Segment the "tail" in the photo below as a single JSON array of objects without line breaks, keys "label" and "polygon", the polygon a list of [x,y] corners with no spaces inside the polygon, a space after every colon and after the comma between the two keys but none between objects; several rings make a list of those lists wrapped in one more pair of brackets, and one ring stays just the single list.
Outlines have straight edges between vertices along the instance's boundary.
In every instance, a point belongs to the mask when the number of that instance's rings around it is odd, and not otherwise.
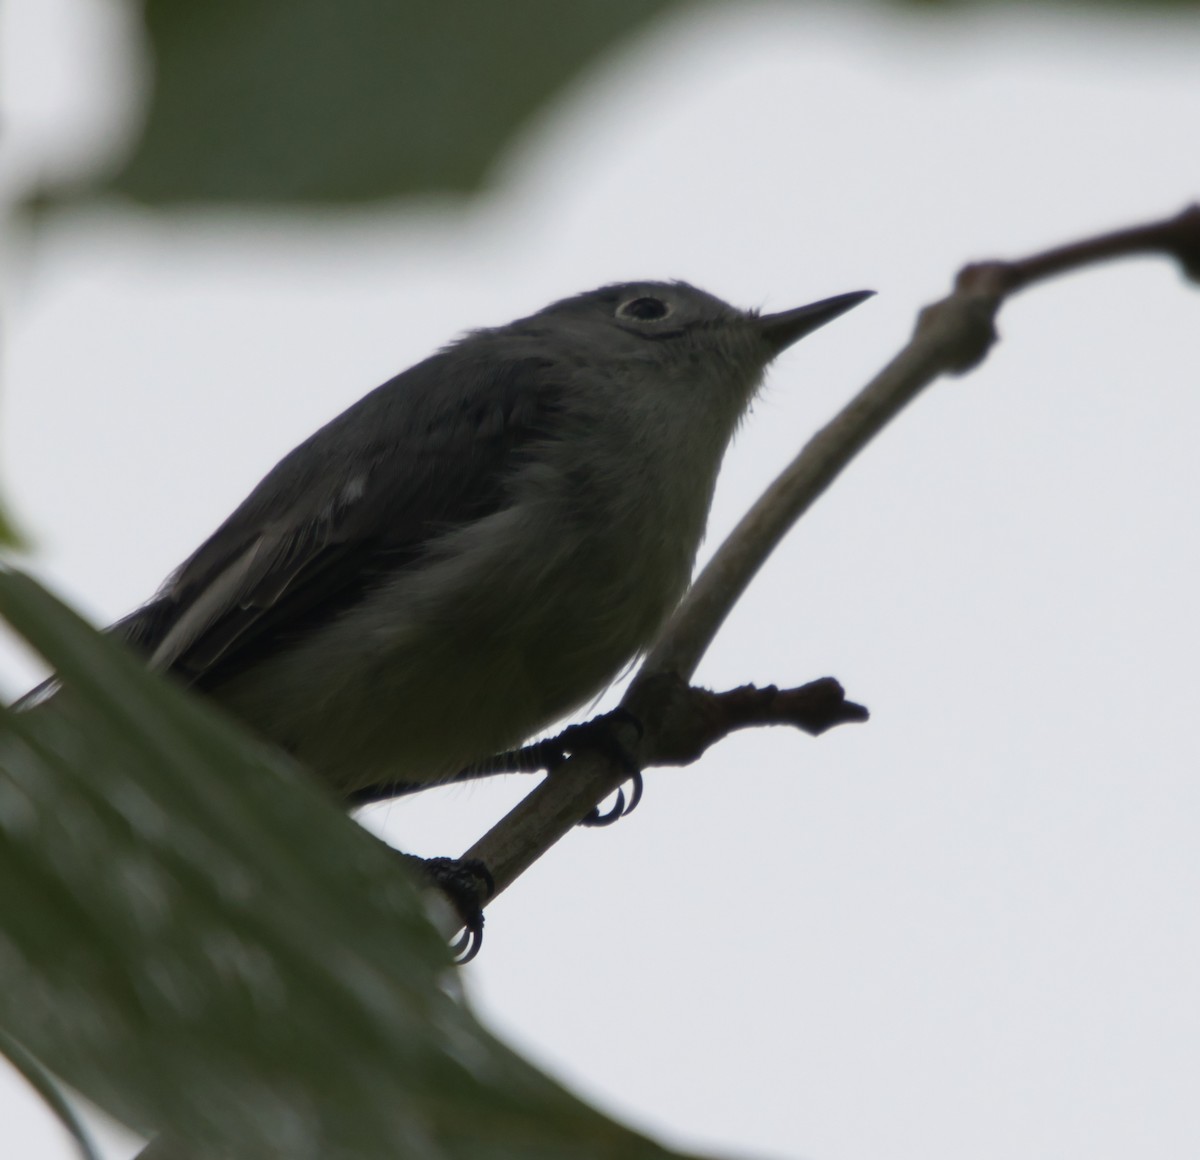
[{"label": "tail", "polygon": [[[107,628],[105,632],[125,641],[148,659],[163,636],[177,610],[170,600],[159,597]],[[24,694],[13,703],[11,709],[19,712],[29,710],[50,700],[58,690],[60,684],[57,676],[53,675]]]}]

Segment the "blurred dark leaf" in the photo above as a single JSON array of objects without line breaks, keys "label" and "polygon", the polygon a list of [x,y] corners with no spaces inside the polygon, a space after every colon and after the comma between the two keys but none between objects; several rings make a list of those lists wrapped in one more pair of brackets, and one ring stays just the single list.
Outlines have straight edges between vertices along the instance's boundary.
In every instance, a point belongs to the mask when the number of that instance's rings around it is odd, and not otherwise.
[{"label": "blurred dark leaf", "polygon": [[113,179],[112,188],[146,202],[230,201],[251,203],[370,200],[414,193],[476,190],[515,129],[595,57],[677,0],[289,0],[208,0],[190,5],[173,0],[146,0],[145,17],[155,61],[156,87],[144,135],[128,166]]},{"label": "blurred dark leaf", "polygon": [[10,549],[27,547],[26,540],[11,521],[5,508],[0,505],[0,548]]},{"label": "blurred dark leaf", "polygon": [[[144,16],[155,81],[143,134],[124,167],[98,185],[148,204],[351,204],[415,194],[476,192],[518,129],[599,56],[684,0],[306,0],[211,0],[189,4],[173,0],[144,0]],[[1198,7],[1200,0],[1079,0],[1070,7],[1140,11]],[[980,0],[906,0],[898,9],[954,13],[980,5]],[[41,209],[95,188],[32,191],[26,206]]]},{"label": "blurred dark leaf", "polygon": [[278,1157],[342,1160],[666,1157],[664,1150],[593,1111],[497,1041],[451,993],[449,953],[392,853],[333,806],[302,770],[243,734],[199,700],[148,673],[117,644],[91,629],[26,577],[0,570],[0,615],[59,671],[65,687],[52,701],[22,714],[0,709],[0,1025],[75,1088],[134,1129],[185,1145],[155,1147],[157,1155],[256,1160]]}]

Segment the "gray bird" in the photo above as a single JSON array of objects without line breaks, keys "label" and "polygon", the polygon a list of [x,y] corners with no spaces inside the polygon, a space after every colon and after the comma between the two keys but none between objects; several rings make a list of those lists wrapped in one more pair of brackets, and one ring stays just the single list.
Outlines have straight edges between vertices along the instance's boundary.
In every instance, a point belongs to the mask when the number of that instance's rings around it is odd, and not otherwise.
[{"label": "gray bird", "polygon": [[652,640],[688,585],[723,455],[771,360],[790,344],[863,301],[870,292],[846,294],[778,314],[743,311],[685,283],[641,282],[608,286],[563,300],[505,326],[474,331],[372,391],[285,456],[212,536],[171,576],[153,600],[113,627],[158,669],[211,696],[245,724],[291,753],[349,803],[381,786],[412,787],[449,779],[468,766],[515,745],[594,698]]}]

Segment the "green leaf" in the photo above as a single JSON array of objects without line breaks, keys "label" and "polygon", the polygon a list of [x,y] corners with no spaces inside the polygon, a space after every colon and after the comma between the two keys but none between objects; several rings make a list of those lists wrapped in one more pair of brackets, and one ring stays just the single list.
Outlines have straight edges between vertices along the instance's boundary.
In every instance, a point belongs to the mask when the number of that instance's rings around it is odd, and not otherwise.
[{"label": "green leaf", "polygon": [[4,507],[0,504],[0,548],[7,549],[22,549],[28,546],[25,538],[13,524]]},{"label": "green leaf", "polygon": [[393,853],[343,815],[301,768],[242,733],[207,704],[144,670],[121,646],[90,628],[25,576],[0,570],[0,615],[57,669],[64,687],[49,701],[26,712],[0,711],[0,1025],[71,1085],[132,1128],[165,1139],[150,1151],[163,1156],[344,1160],[665,1157],[663,1149],[595,1112],[496,1040],[453,993],[448,951]]},{"label": "green leaf", "polygon": [[137,150],[110,187],[145,202],[229,201],[250,203],[369,200],[414,193],[476,190],[515,130],[592,59],[670,5],[674,0],[421,0],[212,0],[186,5],[175,0],[146,0],[145,19],[155,63],[155,88],[147,122]]}]

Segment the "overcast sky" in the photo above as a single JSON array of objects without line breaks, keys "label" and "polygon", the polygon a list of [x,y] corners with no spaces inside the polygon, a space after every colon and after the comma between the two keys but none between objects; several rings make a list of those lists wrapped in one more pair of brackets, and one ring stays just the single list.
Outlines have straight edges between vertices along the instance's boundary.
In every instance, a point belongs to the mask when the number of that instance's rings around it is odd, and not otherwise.
[{"label": "overcast sky", "polygon": [[[1003,342],[978,374],[937,384],[865,453],[787,541],[729,622],[698,675],[714,687],[838,676],[873,720],[815,741],[778,730],[737,736],[690,769],[651,772],[639,812],[611,830],[573,834],[491,909],[484,954],[467,972],[469,991],[491,1025],[602,1106],[670,1143],[715,1154],[831,1160],[1190,1157],[1200,1154],[1200,747],[1193,722],[1200,689],[1196,508],[1200,497],[1200,298],[1165,261],[1141,260],[1032,290],[1002,312]],[[480,203],[421,203],[347,216],[157,216],[115,205],[58,220],[31,243],[8,232],[2,454],[5,495],[36,543],[35,570],[100,624],[136,607],[289,447],[368,389],[468,327],[502,323],[564,294],[616,279],[681,276],[741,305],[780,308],[863,287],[880,296],[783,356],[727,461],[710,529],[717,540],[803,441],[887,359],[963,260],[1011,255],[1174,211],[1200,195],[1200,21],[983,11],[925,20],[893,9],[742,4],[680,14],[601,63],[525,135]],[[130,134],[141,67],[107,3],[42,0],[4,8],[5,197],[36,170],[67,171],[108,155]],[[527,788],[516,778],[376,808],[367,822],[418,853],[460,853]],[[57,1160],[74,1153],[19,1079],[0,1069],[0,1153]],[[3,683],[15,691],[35,670],[9,649]],[[113,1136],[111,1158],[134,1150]]]}]

